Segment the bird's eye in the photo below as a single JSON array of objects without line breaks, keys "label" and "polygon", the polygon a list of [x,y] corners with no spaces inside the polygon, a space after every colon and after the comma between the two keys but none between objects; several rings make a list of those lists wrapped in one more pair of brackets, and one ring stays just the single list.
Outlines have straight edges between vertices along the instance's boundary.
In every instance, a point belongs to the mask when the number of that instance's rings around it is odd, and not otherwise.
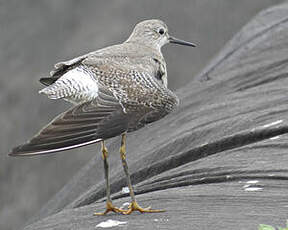
[{"label": "bird's eye", "polygon": [[158,32],[159,32],[160,35],[163,35],[165,31],[164,30],[163,28],[160,28]]}]

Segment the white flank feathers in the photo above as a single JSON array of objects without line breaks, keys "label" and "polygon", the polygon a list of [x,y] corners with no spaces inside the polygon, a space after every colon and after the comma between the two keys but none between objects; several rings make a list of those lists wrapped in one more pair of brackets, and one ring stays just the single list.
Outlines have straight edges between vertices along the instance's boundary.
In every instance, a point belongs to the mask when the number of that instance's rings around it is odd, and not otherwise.
[{"label": "white flank feathers", "polygon": [[93,99],[97,98],[98,94],[98,89],[99,91],[97,80],[93,77],[93,73],[89,70],[82,67],[76,67],[63,75],[53,84],[39,91],[39,93],[47,95],[50,99],[58,99],[63,98],[73,103],[80,103],[93,100]]}]

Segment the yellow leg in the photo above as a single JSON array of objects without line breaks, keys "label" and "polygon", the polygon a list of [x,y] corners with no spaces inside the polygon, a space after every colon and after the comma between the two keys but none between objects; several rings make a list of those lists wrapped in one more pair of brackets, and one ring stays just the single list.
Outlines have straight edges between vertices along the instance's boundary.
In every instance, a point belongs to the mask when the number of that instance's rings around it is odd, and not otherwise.
[{"label": "yellow leg", "polygon": [[154,210],[149,207],[148,208],[144,208],[140,207],[136,201],[135,196],[132,185],[130,177],[127,163],[126,158],[126,133],[122,134],[121,145],[120,150],[120,154],[124,171],[126,176],[128,186],[132,202],[131,203],[129,206],[127,211],[126,211],[122,213],[127,215],[131,214],[134,211],[138,211],[142,213],[146,212],[153,213],[159,212],[163,212],[166,210]]},{"label": "yellow leg", "polygon": [[107,199],[106,204],[106,210],[103,212],[99,212],[99,213],[97,212],[93,214],[96,215],[105,215],[110,212],[120,213],[122,214],[126,214],[126,210],[123,210],[114,206],[111,201],[108,201]]},{"label": "yellow leg", "polygon": [[104,212],[100,213],[94,213],[94,215],[105,215],[109,212],[123,213],[123,214],[127,211],[118,208],[114,206],[113,206],[110,195],[110,189],[109,172],[109,167],[107,159],[108,157],[108,152],[104,142],[103,140],[101,143],[102,152],[102,156],[104,164],[105,175],[106,185],[107,200],[106,203],[106,209]]}]

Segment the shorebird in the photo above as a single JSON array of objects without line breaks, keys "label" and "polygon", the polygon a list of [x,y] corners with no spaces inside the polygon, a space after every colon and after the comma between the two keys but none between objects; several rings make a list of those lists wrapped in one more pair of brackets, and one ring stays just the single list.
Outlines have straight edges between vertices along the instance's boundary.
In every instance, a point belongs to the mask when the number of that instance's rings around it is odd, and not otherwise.
[{"label": "shorebird", "polygon": [[[106,184],[106,210],[102,213],[95,213],[95,215],[104,215],[111,211],[124,214],[129,214],[134,211],[145,212],[161,212],[165,210],[154,210],[150,208],[142,208],[136,201],[126,161],[126,133],[137,130],[147,124],[161,119],[173,110],[179,103],[178,97],[167,87],[167,77],[166,64],[160,48],[167,43],[172,43],[194,47],[193,43],[174,38],[168,34],[168,28],[164,22],[155,19],[142,21],[136,25],[132,33],[126,41],[121,44],[111,46],[80,56],[68,61],[57,63],[51,72],[49,77],[41,78],[40,82],[47,86],[38,93],[47,95],[51,99],[63,99],[73,103],[73,107],[55,118],[28,142],[13,149],[9,155],[14,156],[28,156],[51,153],[75,148],[95,143],[101,142]],[[105,140],[116,136],[121,136],[120,154],[124,171],[126,176],[131,198],[131,202],[126,211],[113,205],[110,195],[110,190],[108,158],[108,151],[105,145]]]}]

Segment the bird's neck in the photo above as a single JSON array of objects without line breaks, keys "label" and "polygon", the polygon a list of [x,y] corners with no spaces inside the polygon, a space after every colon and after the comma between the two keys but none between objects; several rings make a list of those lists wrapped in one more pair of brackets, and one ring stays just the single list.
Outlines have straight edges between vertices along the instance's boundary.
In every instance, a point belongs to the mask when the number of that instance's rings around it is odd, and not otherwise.
[{"label": "bird's neck", "polygon": [[149,49],[156,51],[162,56],[161,50],[161,46],[157,44],[152,41],[136,37],[132,36],[130,36],[125,42],[125,43],[129,43],[133,44]]}]

